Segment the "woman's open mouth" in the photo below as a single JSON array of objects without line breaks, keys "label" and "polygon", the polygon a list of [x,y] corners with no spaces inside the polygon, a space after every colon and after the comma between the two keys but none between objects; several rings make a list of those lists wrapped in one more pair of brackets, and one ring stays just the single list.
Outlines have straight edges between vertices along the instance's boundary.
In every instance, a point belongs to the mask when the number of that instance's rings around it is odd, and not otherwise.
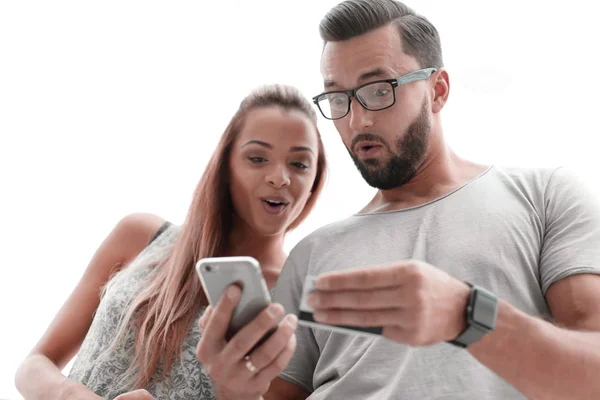
[{"label": "woman's open mouth", "polygon": [[282,199],[278,199],[264,198],[266,199],[262,199],[262,202],[264,207],[267,212],[267,213],[275,215],[280,214],[283,212],[286,207],[287,207],[288,203]]}]

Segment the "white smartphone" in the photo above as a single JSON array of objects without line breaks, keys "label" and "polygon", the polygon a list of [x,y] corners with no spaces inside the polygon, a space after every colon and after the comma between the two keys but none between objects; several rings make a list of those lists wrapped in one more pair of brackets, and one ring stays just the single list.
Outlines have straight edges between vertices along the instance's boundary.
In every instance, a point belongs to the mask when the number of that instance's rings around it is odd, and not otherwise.
[{"label": "white smartphone", "polygon": [[341,333],[347,333],[370,336],[373,337],[380,337],[383,332],[383,327],[369,327],[347,326],[323,324],[314,320],[313,313],[314,309],[307,304],[307,298],[310,293],[316,289],[316,276],[307,275],[303,288],[303,293],[301,299],[298,317],[298,324],[314,328],[323,329]]},{"label": "white smartphone", "polygon": [[251,257],[216,257],[200,259],[196,265],[196,270],[204,290],[207,295],[210,304],[214,307],[221,297],[225,289],[232,284],[237,284],[242,290],[241,298],[234,310],[226,338],[228,340],[232,337],[244,326],[251,321],[264,309],[271,303],[269,292],[257,260]]}]

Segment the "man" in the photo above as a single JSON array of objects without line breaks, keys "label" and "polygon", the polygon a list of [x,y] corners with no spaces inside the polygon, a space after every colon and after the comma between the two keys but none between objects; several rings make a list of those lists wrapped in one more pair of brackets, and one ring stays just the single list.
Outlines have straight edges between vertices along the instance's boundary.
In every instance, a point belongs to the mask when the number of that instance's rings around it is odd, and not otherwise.
[{"label": "man", "polygon": [[[325,92],[314,98],[324,118],[332,119],[363,178],[380,191],[358,214],[320,229],[301,241],[292,251],[277,284],[274,300],[281,303],[287,312],[298,315],[306,276],[320,276],[309,300],[315,322],[342,326],[382,327],[383,338],[302,326],[296,328],[296,350],[284,371],[273,381],[265,398],[422,399],[600,398],[600,296],[600,209],[582,183],[564,169],[504,169],[474,164],[457,156],[445,143],[440,116],[449,94],[449,75],[443,68],[439,36],[433,25],[398,1],[388,0],[348,0],[331,9],[319,27],[325,43],[321,63]],[[237,393],[250,393],[252,379],[262,379],[286,365],[293,336],[283,335],[281,326],[266,344],[239,362],[251,372],[249,379],[238,381]],[[247,325],[247,338],[257,339],[272,326],[263,321]],[[224,300],[214,312],[226,323],[236,301]],[[239,341],[230,346],[239,348],[238,360],[254,341]]]}]

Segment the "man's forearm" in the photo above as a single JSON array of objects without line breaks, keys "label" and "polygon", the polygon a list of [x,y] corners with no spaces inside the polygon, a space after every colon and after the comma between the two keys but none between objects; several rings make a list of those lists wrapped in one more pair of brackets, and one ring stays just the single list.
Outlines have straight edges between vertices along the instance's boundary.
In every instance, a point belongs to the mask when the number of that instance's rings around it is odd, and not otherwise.
[{"label": "man's forearm", "polygon": [[468,348],[471,354],[482,363],[531,399],[581,399],[600,398],[600,380],[597,375],[600,370],[600,332],[585,332],[563,329],[537,318],[531,317],[505,302],[500,301],[496,329]]}]

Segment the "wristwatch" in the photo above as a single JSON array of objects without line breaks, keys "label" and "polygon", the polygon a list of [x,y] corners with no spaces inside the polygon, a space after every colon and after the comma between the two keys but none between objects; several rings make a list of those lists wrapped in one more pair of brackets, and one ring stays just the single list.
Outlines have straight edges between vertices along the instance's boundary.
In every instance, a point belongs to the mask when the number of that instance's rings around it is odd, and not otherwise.
[{"label": "wristwatch", "polygon": [[465,282],[471,289],[466,311],[466,319],[467,327],[461,334],[449,343],[464,348],[476,342],[486,334],[494,330],[496,323],[498,308],[498,299],[493,293],[481,287]]}]

